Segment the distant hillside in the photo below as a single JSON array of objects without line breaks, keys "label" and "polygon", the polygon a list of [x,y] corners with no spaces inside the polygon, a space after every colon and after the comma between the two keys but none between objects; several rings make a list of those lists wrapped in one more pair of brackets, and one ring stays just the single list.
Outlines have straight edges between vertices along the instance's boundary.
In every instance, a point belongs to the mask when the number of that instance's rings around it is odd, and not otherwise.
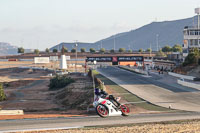
[{"label": "distant hillside", "polygon": [[[168,45],[172,46],[176,44],[182,44],[183,42],[183,30],[185,26],[191,26],[193,23],[193,18],[188,18],[186,19],[171,21],[157,22],[153,22],[137,29],[115,35],[115,42],[117,51],[120,47],[122,47],[128,49],[130,48],[136,50],[140,49],[141,48],[146,49],[150,47],[150,43],[152,49],[155,50],[157,49],[157,37],[156,37],[158,33],[158,43],[160,47],[162,47],[166,45]],[[106,48],[107,49],[112,49],[114,44],[114,36],[112,36],[107,38],[99,41],[94,44],[96,45],[100,45],[102,41],[102,47]]]},{"label": "distant hillside", "polygon": [[0,55],[13,55],[17,54],[17,47],[16,46],[12,46],[12,45],[8,43],[0,42]]},{"label": "distant hillside", "polygon": [[[191,18],[171,21],[157,22],[153,22],[137,29],[129,31],[129,32],[120,33],[99,41],[95,42],[94,44],[90,43],[80,43],[78,47],[79,49],[83,47],[87,49],[92,48],[98,49],[101,48],[102,43],[102,47],[108,50],[113,49],[114,45],[114,37],[115,39],[115,49],[118,50],[119,48],[123,48],[137,50],[141,48],[146,49],[150,47],[150,43],[152,49],[155,50],[157,49],[157,34],[158,36],[158,43],[160,48],[166,45],[168,45],[172,46],[176,44],[182,44],[183,42],[183,30],[185,26],[191,26],[193,23],[193,17]],[[74,43],[62,43],[58,45],[53,47],[53,48],[57,48],[64,44],[70,51],[73,46],[74,46]],[[197,17],[195,17],[196,21]]]}]

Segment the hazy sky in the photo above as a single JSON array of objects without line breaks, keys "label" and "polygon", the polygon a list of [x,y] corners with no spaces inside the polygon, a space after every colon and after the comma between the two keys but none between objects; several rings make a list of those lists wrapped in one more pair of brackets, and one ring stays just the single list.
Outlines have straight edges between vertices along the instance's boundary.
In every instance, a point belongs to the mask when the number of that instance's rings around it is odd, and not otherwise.
[{"label": "hazy sky", "polygon": [[26,48],[34,48],[45,49],[61,42],[72,42],[77,39],[80,42],[94,42],[120,32],[123,32],[138,28],[153,21],[160,21],[181,19],[194,16],[194,8],[199,7],[200,3],[200,0],[0,0],[0,42],[7,42],[18,46],[22,46]]}]

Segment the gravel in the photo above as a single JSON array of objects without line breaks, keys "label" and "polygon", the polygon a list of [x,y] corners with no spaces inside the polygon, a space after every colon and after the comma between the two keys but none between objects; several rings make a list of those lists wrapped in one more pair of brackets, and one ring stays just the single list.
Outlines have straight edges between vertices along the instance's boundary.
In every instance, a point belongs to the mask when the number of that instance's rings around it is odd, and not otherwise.
[{"label": "gravel", "polygon": [[[172,122],[158,123],[140,124],[133,125],[129,125],[114,127],[95,127],[79,129],[62,130],[46,131],[37,131],[37,133],[76,133],[200,133],[200,120],[190,120],[188,121],[182,121],[177,122],[177,121]],[[32,132],[26,132],[29,133],[34,133]]]}]

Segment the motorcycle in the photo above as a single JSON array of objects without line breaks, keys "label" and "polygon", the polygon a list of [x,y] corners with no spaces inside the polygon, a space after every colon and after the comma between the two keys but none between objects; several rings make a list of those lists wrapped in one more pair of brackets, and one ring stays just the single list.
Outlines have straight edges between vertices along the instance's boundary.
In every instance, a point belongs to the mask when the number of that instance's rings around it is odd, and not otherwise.
[{"label": "motorcycle", "polygon": [[120,115],[124,116],[128,116],[129,112],[130,114],[130,109],[125,105],[124,104],[120,104],[118,101],[120,100],[120,97],[114,98],[113,95],[108,95],[103,97],[101,96],[96,96],[94,101],[93,104],[93,105],[96,109],[97,114],[101,117],[114,116]]}]

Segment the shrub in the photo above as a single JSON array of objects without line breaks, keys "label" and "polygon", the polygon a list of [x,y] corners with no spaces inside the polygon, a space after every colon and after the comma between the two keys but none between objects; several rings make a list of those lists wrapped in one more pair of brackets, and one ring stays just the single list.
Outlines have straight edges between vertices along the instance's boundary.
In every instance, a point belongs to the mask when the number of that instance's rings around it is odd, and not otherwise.
[{"label": "shrub", "polygon": [[196,54],[192,53],[189,53],[187,57],[186,57],[184,62],[183,65],[184,66],[190,65],[193,64],[197,64],[198,62],[198,57],[194,55]]},{"label": "shrub", "polygon": [[90,53],[95,53],[97,51],[93,48],[90,48]]},{"label": "shrub", "polygon": [[4,92],[3,85],[4,84],[0,83],[0,101],[6,100],[6,96]]},{"label": "shrub", "polygon": [[51,79],[50,78],[49,90],[54,90],[65,87],[66,86],[70,84],[71,83],[75,82],[75,80],[69,77],[63,76],[65,75],[61,76],[57,75],[56,76]]},{"label": "shrub", "polygon": [[126,51],[125,48],[119,48],[119,52],[122,53]]}]

